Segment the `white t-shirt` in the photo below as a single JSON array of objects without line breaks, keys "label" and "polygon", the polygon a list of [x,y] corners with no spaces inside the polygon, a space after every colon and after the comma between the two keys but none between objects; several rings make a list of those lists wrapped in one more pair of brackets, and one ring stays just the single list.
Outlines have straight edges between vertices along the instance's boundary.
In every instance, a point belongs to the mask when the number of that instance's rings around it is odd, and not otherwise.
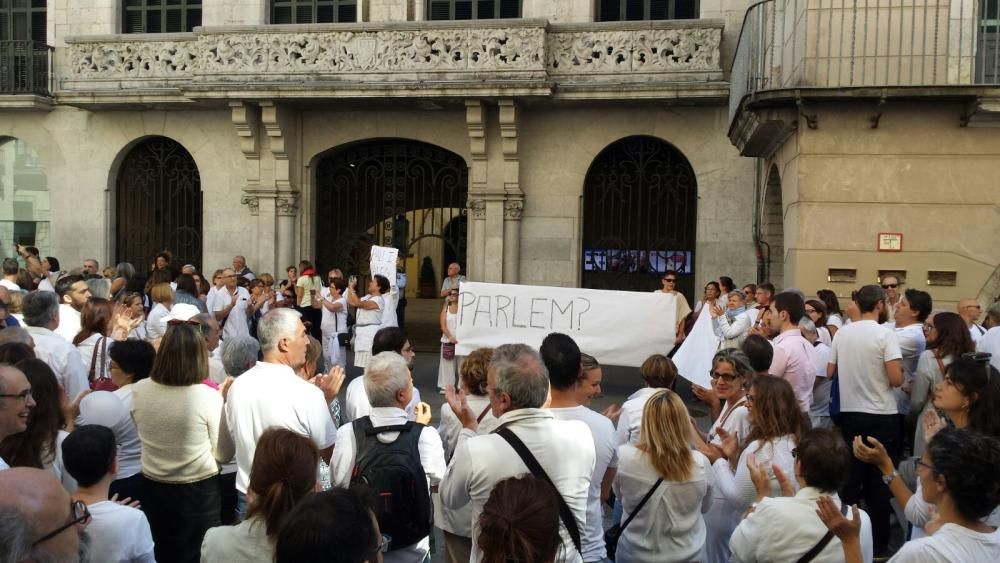
[{"label": "white t-shirt", "polygon": [[833,343],[829,363],[837,365],[837,374],[842,412],[858,412],[872,414],[897,414],[897,405],[885,368],[885,363],[902,357],[897,337],[893,329],[879,324],[873,320],[862,320],[852,323],[839,330]]},{"label": "white t-shirt", "polygon": [[11,291],[20,291],[21,289],[17,284],[11,281],[4,278],[5,279],[0,279],[0,285],[6,288]]},{"label": "white t-shirt", "polygon": [[587,562],[604,560],[607,553],[604,539],[602,502],[601,497],[601,483],[608,468],[617,468],[618,458],[614,427],[608,418],[584,406],[579,405],[571,408],[550,408],[556,420],[576,420],[584,422],[590,429],[595,444],[596,462],[588,493],[587,508],[586,529],[581,531],[583,559]]},{"label": "white t-shirt", "polygon": [[341,304],[341,309],[335,312],[328,309],[324,306],[321,310],[322,314],[321,328],[323,333],[344,333],[347,329],[347,323],[348,309],[346,297],[343,295],[337,300],[332,299],[332,295],[329,287],[325,287],[320,290],[320,295],[323,300]]},{"label": "white t-shirt", "polygon": [[890,563],[919,563],[992,562],[1000,561],[1000,529],[987,533],[980,533],[955,524],[948,523],[943,525],[934,535],[906,542],[890,561]]},{"label": "white t-shirt", "polygon": [[169,314],[169,310],[163,303],[157,303],[152,308],[146,318],[146,325],[147,339],[154,340],[163,336],[166,330],[165,317]]},{"label": "white t-shirt", "polygon": [[320,450],[328,448],[334,444],[337,430],[333,422],[329,407],[320,388],[298,377],[289,366],[258,361],[255,366],[236,379],[230,388],[225,406],[224,429],[231,432],[236,449],[237,471],[236,489],[245,493],[249,483],[249,475],[258,439],[265,430],[271,427],[286,428],[301,435],[311,438]]},{"label": "white t-shirt", "polygon": [[[249,327],[247,313],[247,308],[250,296],[248,291],[244,288],[238,286],[235,294],[236,304],[227,316],[223,327],[221,336],[223,340],[238,336],[249,336]],[[213,312],[223,310],[231,304],[234,298],[227,289],[223,288],[217,292],[214,302]]]},{"label": "white t-shirt", "polygon": [[5,470],[10,468],[10,467],[1,456],[0,459],[0,470]]},{"label": "white t-shirt", "polygon": [[153,540],[148,521],[144,513],[137,509],[108,501],[87,505],[92,518],[86,530],[90,540],[90,560],[111,563],[128,562],[155,563]]},{"label": "white t-shirt", "polygon": [[817,417],[829,417],[830,413],[829,408],[831,400],[831,394],[832,380],[827,377],[827,366],[831,352],[831,348],[825,344],[821,342],[814,345],[816,364],[816,376],[810,409],[810,418],[815,421]]},{"label": "white t-shirt", "polygon": [[646,387],[635,392],[623,403],[616,429],[616,444],[619,446],[627,443],[638,444],[644,407],[649,398],[660,389]]},{"label": "white t-shirt", "polygon": [[987,331],[981,326],[975,323],[974,323],[969,328],[971,337],[974,343],[978,345],[980,341],[985,335]]},{"label": "white t-shirt", "polygon": [[996,326],[988,330],[983,336],[977,344],[977,351],[992,354],[990,361],[991,365],[1000,371],[1000,326]]}]

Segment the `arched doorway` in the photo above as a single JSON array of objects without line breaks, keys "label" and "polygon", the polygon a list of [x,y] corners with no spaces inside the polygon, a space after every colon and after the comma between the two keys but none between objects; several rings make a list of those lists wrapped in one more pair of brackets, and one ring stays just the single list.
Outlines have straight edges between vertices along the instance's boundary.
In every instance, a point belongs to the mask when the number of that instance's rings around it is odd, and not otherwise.
[{"label": "arched doorway", "polygon": [[35,149],[21,139],[0,136],[0,240],[10,242],[0,245],[0,257],[17,257],[15,243],[37,247],[43,257],[50,252],[50,197],[44,167]]},{"label": "arched doorway", "polygon": [[761,259],[764,266],[761,281],[768,281],[781,290],[784,286],[783,212],[781,182],[777,167],[772,165],[769,171],[764,193],[759,231],[759,241],[762,247],[762,254]]},{"label": "arched doorway", "polygon": [[405,260],[411,283],[415,284],[419,263],[412,265],[409,260],[431,256],[439,284],[443,261],[448,257],[465,265],[464,228],[459,237],[456,231],[465,222],[452,223],[464,216],[468,181],[468,168],[463,158],[452,152],[423,142],[400,139],[385,139],[360,142],[330,152],[320,157],[316,166],[317,206],[317,261],[321,268],[339,267],[346,272],[367,273],[371,245],[396,246]]},{"label": "arched doorway", "polygon": [[172,251],[176,264],[193,264],[201,269],[202,247],[202,195],[199,171],[190,153],[176,141],[165,137],[152,137],[143,140],[130,149],[121,162],[116,179],[115,201],[116,233],[115,255],[118,262],[131,262],[139,272],[147,270],[156,254],[164,250]]},{"label": "arched doorway", "polygon": [[683,154],[670,144],[650,136],[633,136],[619,140],[605,148],[594,160],[586,176],[583,203],[583,287],[589,288],[643,291],[661,288],[660,277],[665,269],[678,271],[678,289],[691,299],[693,295],[697,200],[697,184],[693,169]]}]

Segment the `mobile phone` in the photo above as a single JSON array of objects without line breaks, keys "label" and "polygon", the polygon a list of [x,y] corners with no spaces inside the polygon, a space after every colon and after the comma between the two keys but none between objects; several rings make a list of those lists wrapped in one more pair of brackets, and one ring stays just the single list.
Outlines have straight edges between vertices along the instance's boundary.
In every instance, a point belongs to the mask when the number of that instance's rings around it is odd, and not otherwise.
[{"label": "mobile phone", "polygon": [[354,275],[351,275],[349,278],[349,283],[350,285],[354,285],[356,283],[357,279],[358,278]]}]

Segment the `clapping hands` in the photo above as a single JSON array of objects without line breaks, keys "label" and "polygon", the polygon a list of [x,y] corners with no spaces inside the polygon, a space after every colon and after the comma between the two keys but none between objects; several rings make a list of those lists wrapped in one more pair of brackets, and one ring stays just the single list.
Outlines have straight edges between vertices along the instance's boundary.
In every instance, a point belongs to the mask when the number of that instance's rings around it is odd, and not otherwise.
[{"label": "clapping hands", "polygon": [[345,371],[339,366],[335,366],[326,374],[318,374],[313,377],[309,381],[318,387],[324,394],[327,403],[332,402],[339,392],[345,379]]}]

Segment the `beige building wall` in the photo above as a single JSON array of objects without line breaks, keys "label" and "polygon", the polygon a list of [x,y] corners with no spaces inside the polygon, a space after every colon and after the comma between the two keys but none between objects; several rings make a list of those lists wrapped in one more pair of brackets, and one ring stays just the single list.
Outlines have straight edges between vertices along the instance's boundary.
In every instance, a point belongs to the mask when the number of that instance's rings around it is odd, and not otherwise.
[{"label": "beige building wall", "polygon": [[[880,270],[905,270],[907,286],[931,292],[937,307],[952,309],[960,298],[979,297],[986,304],[997,292],[1000,249],[996,244],[1000,231],[1000,129],[961,127],[958,121],[963,109],[959,103],[937,102],[889,103],[877,129],[870,128],[869,114],[853,103],[813,107],[818,117],[818,129],[800,127],[768,163],[776,166],[780,173],[784,223],[785,286],[802,288],[808,295],[828,286],[845,299],[860,285],[877,282]],[[881,232],[903,233],[902,252],[877,252],[877,235]],[[957,272],[955,286],[928,285],[929,271]],[[854,269],[857,273],[856,282],[830,282],[827,278],[829,268]]]}]

